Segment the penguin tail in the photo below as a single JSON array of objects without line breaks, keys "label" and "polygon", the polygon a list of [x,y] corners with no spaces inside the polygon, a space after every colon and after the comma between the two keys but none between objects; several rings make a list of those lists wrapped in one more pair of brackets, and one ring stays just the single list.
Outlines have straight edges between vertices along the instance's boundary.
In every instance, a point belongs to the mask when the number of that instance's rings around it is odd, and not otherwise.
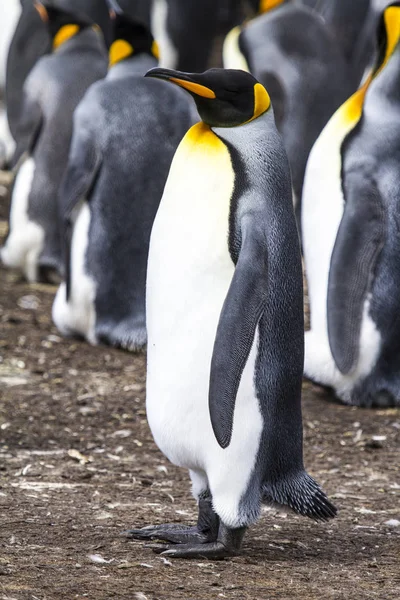
[{"label": "penguin tail", "polygon": [[315,480],[304,471],[288,479],[284,479],[273,483],[265,484],[263,490],[263,501],[268,504],[287,506],[296,513],[310,518],[316,521],[321,521],[326,522],[333,518],[337,515],[337,509],[329,500],[326,495]]}]

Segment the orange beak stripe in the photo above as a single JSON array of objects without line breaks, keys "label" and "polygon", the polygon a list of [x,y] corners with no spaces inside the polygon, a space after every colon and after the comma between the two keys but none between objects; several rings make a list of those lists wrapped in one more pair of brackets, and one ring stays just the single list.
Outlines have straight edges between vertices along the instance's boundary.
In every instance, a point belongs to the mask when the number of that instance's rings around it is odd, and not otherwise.
[{"label": "orange beak stripe", "polygon": [[186,90],[202,97],[211,99],[215,99],[216,97],[215,93],[210,89],[202,85],[193,82],[187,81],[177,78],[172,77],[169,80],[174,83],[175,83]]},{"label": "orange beak stripe", "polygon": [[40,3],[35,3],[35,8],[39,14],[42,21],[44,22],[48,22],[49,20],[48,12],[47,11],[45,7],[45,6]]}]

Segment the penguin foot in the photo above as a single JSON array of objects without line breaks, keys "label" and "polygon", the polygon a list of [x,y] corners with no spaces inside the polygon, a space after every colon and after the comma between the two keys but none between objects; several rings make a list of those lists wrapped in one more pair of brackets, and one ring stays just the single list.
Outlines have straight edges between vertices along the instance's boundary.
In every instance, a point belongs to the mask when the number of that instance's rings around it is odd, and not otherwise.
[{"label": "penguin foot", "polygon": [[193,544],[202,544],[208,541],[207,535],[201,532],[196,525],[191,527],[179,524],[169,523],[167,524],[152,526],[148,526],[138,529],[134,529],[123,532],[126,537],[141,540],[158,540],[170,542],[177,544],[184,544],[188,545]]},{"label": "penguin foot", "polygon": [[169,558],[181,558],[185,559],[196,558],[201,558],[213,560],[219,560],[237,555],[239,551],[233,548],[228,548],[223,545],[222,542],[217,541],[217,542],[198,544],[181,544],[177,546],[172,546],[157,544],[152,544],[146,545],[147,548],[151,548],[155,553],[160,554],[164,557]]},{"label": "penguin foot", "polygon": [[169,542],[176,544],[203,544],[216,541],[218,536],[219,528],[219,518],[213,509],[211,497],[208,495],[199,499],[199,511],[198,520],[196,526],[189,526],[173,523],[153,526],[149,526],[139,529],[128,530],[122,534],[130,538],[142,540],[157,540]]},{"label": "penguin foot", "polygon": [[161,545],[160,544],[146,545],[156,553],[160,554],[165,557],[174,558],[203,558],[213,560],[219,560],[235,556],[239,554],[243,538],[247,528],[245,527],[234,529],[226,527],[222,522],[219,527],[218,540],[213,542],[198,544],[182,544],[177,546]]}]

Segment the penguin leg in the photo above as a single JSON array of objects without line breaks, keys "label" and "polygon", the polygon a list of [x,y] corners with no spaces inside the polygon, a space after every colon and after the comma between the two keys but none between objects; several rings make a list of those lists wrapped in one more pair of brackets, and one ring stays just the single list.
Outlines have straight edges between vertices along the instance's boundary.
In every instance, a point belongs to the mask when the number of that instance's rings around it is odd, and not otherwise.
[{"label": "penguin leg", "polygon": [[162,554],[162,556],[172,558],[204,558],[214,560],[224,559],[239,554],[242,543],[247,527],[235,528],[236,529],[229,528],[221,522],[220,525],[217,540],[213,542],[200,544],[196,543],[181,544],[177,546],[151,545],[154,552]]},{"label": "penguin leg", "polygon": [[122,534],[130,538],[144,540],[158,540],[170,542],[177,544],[205,544],[217,540],[219,524],[219,518],[213,510],[212,505],[211,497],[209,496],[200,498],[199,503],[199,514],[196,526],[187,526],[180,524],[171,523],[153,526],[149,526],[139,529],[128,530]]}]

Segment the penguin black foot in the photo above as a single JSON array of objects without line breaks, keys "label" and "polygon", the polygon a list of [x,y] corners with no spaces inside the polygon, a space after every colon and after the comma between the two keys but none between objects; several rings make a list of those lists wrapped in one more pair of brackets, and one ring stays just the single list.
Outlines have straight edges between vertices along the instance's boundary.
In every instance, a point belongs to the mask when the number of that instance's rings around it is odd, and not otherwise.
[{"label": "penguin black foot", "polygon": [[209,542],[214,542],[217,540],[219,527],[219,518],[213,510],[210,496],[199,499],[199,515],[197,525],[192,527],[179,524],[166,524],[153,526],[149,526],[139,529],[128,530],[122,534],[130,538],[142,540],[158,540],[170,542],[177,544],[205,544]]},{"label": "penguin black foot", "polygon": [[227,528],[222,522],[219,529],[218,540],[210,543],[196,544],[183,544],[176,546],[172,546],[156,544],[148,546],[155,552],[169,558],[181,558],[185,559],[196,558],[203,558],[213,560],[219,560],[235,556],[239,554],[243,538],[247,528],[245,527],[234,529]]}]

